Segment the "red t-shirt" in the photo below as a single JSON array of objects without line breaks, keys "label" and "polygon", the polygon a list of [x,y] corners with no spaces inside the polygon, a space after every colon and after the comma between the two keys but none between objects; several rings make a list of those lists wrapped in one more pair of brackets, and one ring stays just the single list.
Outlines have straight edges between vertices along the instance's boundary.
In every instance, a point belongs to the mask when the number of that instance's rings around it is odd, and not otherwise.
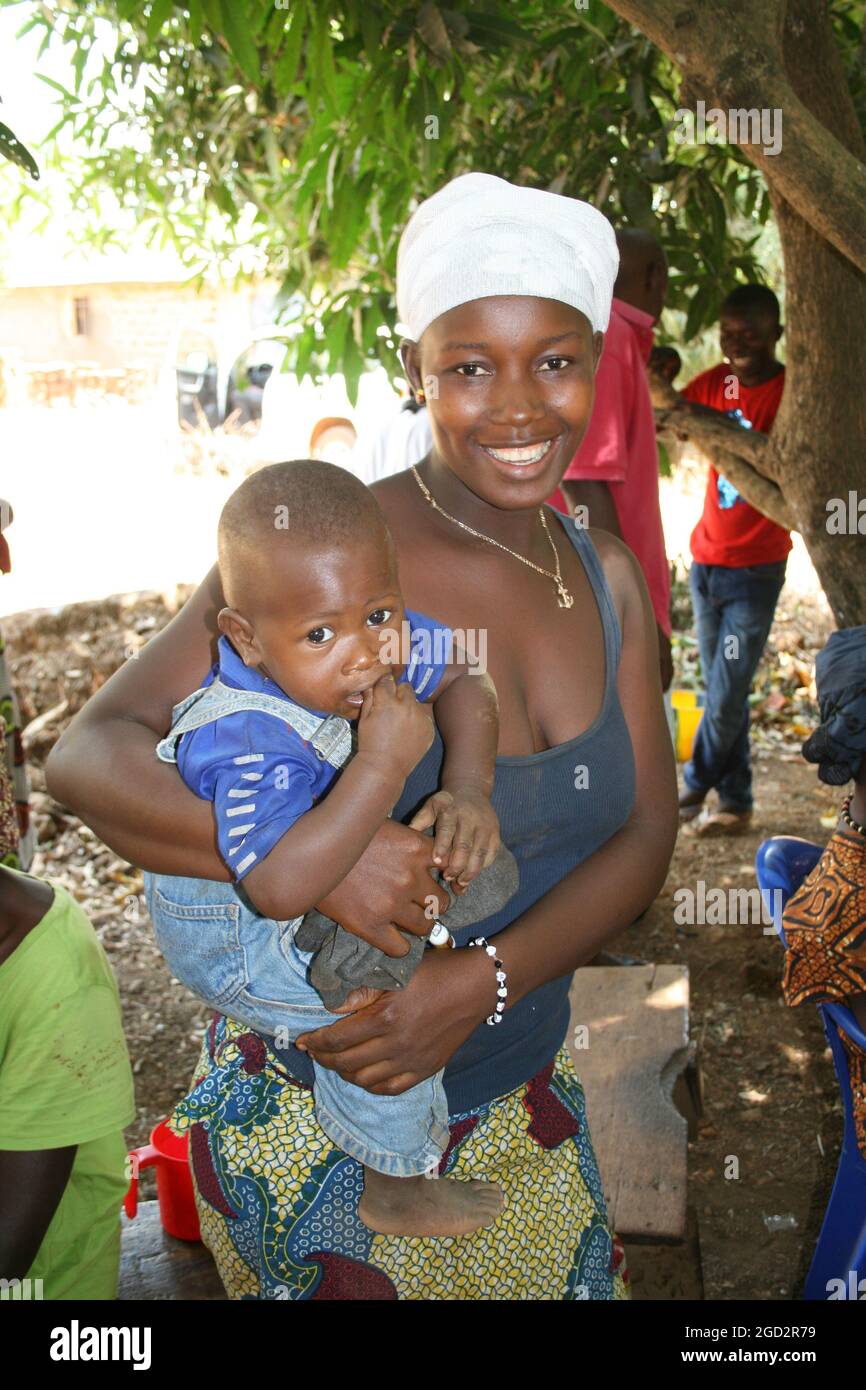
[{"label": "red t-shirt", "polygon": [[[738,568],[777,562],[785,559],[792,546],[789,532],[766,517],[738,496],[732,505],[721,505],[731,494],[731,484],[724,484],[720,498],[718,470],[710,467],[702,516],[691,536],[691,553],[698,563]],[[724,412],[739,408],[754,429],[769,434],[781,401],[785,377],[784,369],[767,382],[751,387],[737,382],[729,364],[721,363],[696,377],[681,393],[690,401]]]},{"label": "red t-shirt", "polygon": [[[650,315],[614,297],[602,355],[595,380],[595,399],[589,427],[562,480],[605,481],[613,499],[623,539],[641,564],[658,625],[670,636],[670,576],[659,504],[658,460],[653,410],[645,366],[653,344],[653,321]],[[548,502],[567,515],[570,510],[560,490]]]}]

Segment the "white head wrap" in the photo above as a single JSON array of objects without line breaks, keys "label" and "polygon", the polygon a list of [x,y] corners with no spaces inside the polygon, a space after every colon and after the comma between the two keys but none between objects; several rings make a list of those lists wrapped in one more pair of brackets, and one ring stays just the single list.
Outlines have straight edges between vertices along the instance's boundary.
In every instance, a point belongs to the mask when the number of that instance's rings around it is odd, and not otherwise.
[{"label": "white head wrap", "polygon": [[397,301],[399,317],[416,342],[437,317],[462,303],[491,296],[516,295],[553,299],[572,305],[586,316],[595,331],[606,331],[619,259],[614,232],[606,217],[588,203],[541,190],[516,186],[496,176],[471,172],[454,179],[421,204],[409,220],[400,241],[397,265]]}]

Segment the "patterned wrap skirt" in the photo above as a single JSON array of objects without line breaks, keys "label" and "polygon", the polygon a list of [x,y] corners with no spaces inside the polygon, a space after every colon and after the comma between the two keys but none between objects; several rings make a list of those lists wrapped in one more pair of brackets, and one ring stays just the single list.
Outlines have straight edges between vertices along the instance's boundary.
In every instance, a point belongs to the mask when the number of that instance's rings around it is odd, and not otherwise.
[{"label": "patterned wrap skirt", "polygon": [[171,1128],[190,1137],[190,1160],[203,1240],[212,1253],[230,1299],[337,1300],[617,1300],[629,1298],[624,1250],[608,1227],[601,1183],[588,1129],[582,1086],[565,1049],[531,1081],[475,1110],[450,1116],[451,1139],[439,1171],[457,1178],[484,1178],[501,1184],[507,1207],[494,1225],[462,1237],[394,1237],[374,1233],[362,1224],[356,1212],[364,1181],[360,1165],[333,1145],[316,1123],[312,1091],[289,1076],[260,1037],[231,1020],[216,1016],[206,1037],[192,1090],[173,1112]]}]

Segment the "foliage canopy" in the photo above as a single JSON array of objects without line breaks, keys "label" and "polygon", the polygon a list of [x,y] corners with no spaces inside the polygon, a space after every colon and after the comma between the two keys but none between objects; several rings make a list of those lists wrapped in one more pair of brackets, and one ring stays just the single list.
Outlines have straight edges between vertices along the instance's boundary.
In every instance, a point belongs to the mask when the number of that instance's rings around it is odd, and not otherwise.
[{"label": "foliage canopy", "polygon": [[[100,211],[105,188],[155,236],[170,238],[190,267],[237,250],[254,251],[257,269],[279,280],[282,301],[307,305],[292,351],[295,370],[344,371],[351,390],[366,360],[378,358],[393,372],[394,272],[398,235],[415,202],[457,173],[476,168],[593,201],[614,220],[658,228],[671,261],[670,307],[684,311],[687,340],[716,319],[720,301],[735,278],[763,279],[753,246],[771,210],[763,177],[735,146],[675,143],[680,78],[669,58],[607,8],[581,9],[571,0],[487,0],[484,9],[366,0],[192,0],[43,0],[23,27],[43,31],[42,45],[71,44],[75,79],[71,90],[57,86],[59,118],[50,138],[65,130],[86,155],[64,165],[75,186],[74,203],[103,245],[111,237]],[[833,0],[834,23],[861,113],[866,108],[859,4]]]}]

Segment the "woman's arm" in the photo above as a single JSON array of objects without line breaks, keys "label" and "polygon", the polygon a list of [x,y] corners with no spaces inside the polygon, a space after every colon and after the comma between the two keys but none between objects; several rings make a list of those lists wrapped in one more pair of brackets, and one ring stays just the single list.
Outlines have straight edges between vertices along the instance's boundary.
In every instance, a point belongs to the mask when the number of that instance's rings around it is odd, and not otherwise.
[{"label": "woman's arm", "polygon": [[[631,552],[617,539],[596,531],[593,536],[620,614],[623,640],[617,688],[633,746],[636,770],[635,804],[627,824],[496,938],[497,951],[506,968],[509,1006],[545,982],[572,973],[648,908],[664,883],[677,833],[677,802],[674,758],[661,696],[655,621],[641,572]],[[492,960],[479,950],[428,953],[406,990],[392,993],[345,1020],[299,1038],[320,1064],[336,1069],[341,1076],[376,1093],[397,1094],[443,1067],[476,1025],[492,1012],[497,996]]]},{"label": "woman's arm", "polygon": [[72,721],[49,756],[45,773],[50,793],[73,811],[121,856],[153,872],[226,880],[230,877],[217,851],[212,807],[187,789],[175,768],[156,759],[154,746],[170,727],[172,707],[199,685],[215,658],[218,634],[216,616],[224,602],[216,565],[176,617],[135,656],[114,674]]}]

